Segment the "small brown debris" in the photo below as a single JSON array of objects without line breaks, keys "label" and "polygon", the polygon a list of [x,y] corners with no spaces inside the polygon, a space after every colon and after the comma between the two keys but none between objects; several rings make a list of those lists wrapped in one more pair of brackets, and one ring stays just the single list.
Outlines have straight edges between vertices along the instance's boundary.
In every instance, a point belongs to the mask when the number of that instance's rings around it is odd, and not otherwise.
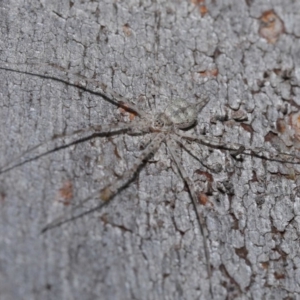
[{"label": "small brown debris", "polygon": [[199,201],[200,204],[205,205],[207,204],[208,200],[208,198],[206,194],[202,193],[200,193],[198,197]]},{"label": "small brown debris", "polygon": [[65,181],[62,186],[59,190],[59,194],[57,198],[58,202],[60,202],[64,204],[66,206],[70,205],[71,200],[73,197],[73,186],[72,182],[68,180],[69,181]]},{"label": "small brown debris", "polygon": [[284,33],[284,26],[283,22],[279,17],[273,10],[269,10],[269,11],[264,12],[260,18],[260,23],[259,34],[268,41],[268,43],[272,44],[276,43],[281,34]]},{"label": "small brown debris", "polygon": [[123,25],[123,30],[124,34],[128,37],[131,36],[132,32],[130,27],[128,23],[127,23]]},{"label": "small brown debris", "polygon": [[218,69],[214,68],[216,69],[207,70],[198,72],[200,73],[199,74],[203,77],[214,77],[218,76]]},{"label": "small brown debris", "polygon": [[200,5],[199,10],[200,13],[202,17],[208,12],[208,10],[206,6],[204,5]]},{"label": "small brown debris", "polygon": [[268,269],[269,265],[269,263],[267,262],[262,262],[261,264],[263,268],[264,269]]},{"label": "small brown debris", "polygon": [[290,124],[295,133],[294,134],[294,138],[298,140],[300,140],[300,113],[298,112],[299,113],[295,113],[291,115],[290,116]]},{"label": "small brown debris", "polygon": [[278,280],[286,278],[285,277],[285,275],[281,273],[275,272],[274,273],[274,277]]},{"label": "small brown debris", "polygon": [[283,133],[285,132],[287,128],[286,129],[286,124],[284,120],[282,119],[278,119],[276,123],[276,128],[278,132],[282,134]]},{"label": "small brown debris", "polygon": [[202,17],[208,12],[207,6],[205,4],[205,0],[191,0],[191,3],[194,4],[194,5],[199,7],[199,13],[200,13]]},{"label": "small brown debris", "polygon": [[100,193],[100,199],[104,201],[106,201],[110,200],[112,195],[113,195],[109,187],[107,187],[103,189]]}]

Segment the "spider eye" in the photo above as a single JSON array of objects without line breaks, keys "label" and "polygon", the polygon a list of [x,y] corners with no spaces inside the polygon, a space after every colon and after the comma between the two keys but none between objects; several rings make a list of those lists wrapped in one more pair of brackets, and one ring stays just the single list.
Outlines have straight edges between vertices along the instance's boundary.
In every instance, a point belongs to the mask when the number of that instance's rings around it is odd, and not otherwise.
[{"label": "spider eye", "polygon": [[162,128],[164,125],[164,121],[162,119],[158,118],[155,120],[155,124],[154,122],[155,127],[157,127]]}]

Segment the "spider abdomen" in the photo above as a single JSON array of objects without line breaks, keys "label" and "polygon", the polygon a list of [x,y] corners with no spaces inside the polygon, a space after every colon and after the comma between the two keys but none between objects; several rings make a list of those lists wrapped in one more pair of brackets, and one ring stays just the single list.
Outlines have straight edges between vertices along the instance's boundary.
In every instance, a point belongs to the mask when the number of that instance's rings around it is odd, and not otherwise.
[{"label": "spider abdomen", "polygon": [[184,100],[180,99],[177,99],[172,102],[166,109],[164,113],[164,114],[169,121],[178,128],[183,129],[187,128],[193,125],[195,122],[197,118],[198,113],[197,104],[194,104],[188,103]]}]

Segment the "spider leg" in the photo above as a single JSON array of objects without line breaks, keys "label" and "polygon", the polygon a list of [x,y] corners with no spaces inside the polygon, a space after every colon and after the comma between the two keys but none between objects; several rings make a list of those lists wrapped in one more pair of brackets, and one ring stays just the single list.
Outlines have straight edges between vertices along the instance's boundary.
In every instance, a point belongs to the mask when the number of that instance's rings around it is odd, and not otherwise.
[{"label": "spider leg", "polygon": [[230,151],[232,156],[236,158],[238,156],[242,154],[245,155],[257,157],[265,160],[274,161],[282,163],[300,164],[300,157],[292,154],[280,152],[271,152],[261,147],[247,148],[243,144],[225,142],[220,138],[204,136],[202,135],[197,136],[188,134],[182,133],[178,130],[176,130],[176,134],[184,139],[195,142],[217,149],[221,149]]},{"label": "spider leg", "polygon": [[[81,201],[81,203],[72,208],[68,216],[63,215],[59,217],[44,227],[41,232],[45,232],[48,230],[59,226],[70,221],[74,220],[98,210],[99,210],[110,202],[117,194],[128,186],[135,178],[145,164],[149,157],[157,151],[161,144],[165,139],[165,134],[161,133],[158,133],[146,149],[142,152],[140,157],[136,161],[132,167],[126,171],[120,179],[113,183],[99,190],[92,195]],[[93,208],[75,215],[73,215],[76,210],[89,200],[98,196],[103,201],[98,205]]]},{"label": "spider leg", "polygon": [[198,112],[202,111],[202,110],[210,100],[209,97],[205,97],[203,98],[199,101],[200,102],[196,104],[196,108]]},{"label": "spider leg", "polygon": [[175,135],[172,135],[172,139],[176,140],[176,142],[182,146],[184,150],[188,153],[198,161],[199,161],[201,165],[202,165],[213,172],[213,173],[217,173],[221,172],[222,168],[222,165],[218,163],[213,164],[209,164],[205,161],[207,161],[207,156],[205,157],[202,156],[202,153],[195,153],[194,149],[192,149],[191,144],[182,138]]},{"label": "spider leg", "polygon": [[[138,126],[138,121],[134,121],[129,123],[120,123],[113,125],[92,126],[82,129],[71,132],[67,134],[63,134],[54,136],[51,140],[41,143],[27,150],[0,168],[0,174],[7,172],[28,162],[32,161],[49,154],[69,147],[86,141],[96,137],[103,137],[120,133],[125,133]],[[43,148],[50,149],[40,153],[35,153]],[[30,157],[24,158],[25,155],[30,155]],[[145,127],[143,132],[145,133],[147,128]],[[74,141],[74,136],[77,136],[77,137]]]},{"label": "spider leg", "polygon": [[[113,104],[121,107],[126,110],[131,111],[137,114],[142,117],[145,117],[147,114],[143,110],[139,108],[133,103],[129,100],[123,97],[109,88],[105,84],[93,79],[89,79],[82,75],[69,72],[68,73],[76,77],[85,82],[85,84],[81,84],[77,82],[70,82],[66,80],[55,77],[51,75],[45,74],[41,74],[29,71],[20,70],[14,69],[7,67],[0,66],[0,70],[10,71],[11,72],[29,75],[31,76],[38,77],[55,81],[63,83],[67,85],[72,86],[89,93],[100,96],[109,102]],[[51,66],[58,69],[63,69],[62,67],[52,64],[41,63],[37,64],[31,63],[24,63],[24,65],[29,66],[39,66],[43,65],[47,67]],[[98,87],[100,87],[101,91],[97,90],[97,88],[93,90],[86,87],[87,83],[91,83]],[[11,65],[15,66],[23,65],[21,64],[6,63],[7,65]],[[108,96],[104,93],[111,94]]]},{"label": "spider leg", "polygon": [[[199,226],[203,239],[203,243],[205,256],[207,265],[207,271],[209,279],[211,276],[211,271],[209,255],[206,236],[207,234],[205,225],[204,221],[202,217],[198,212],[197,207],[198,203],[198,199],[194,185],[190,178],[188,176],[184,168],[180,163],[180,159],[179,155],[177,151],[178,147],[176,144],[176,142],[171,139],[166,140],[167,146],[176,165],[182,178],[187,185],[192,199],[192,202],[196,215]],[[210,287],[210,292],[212,295],[211,285]]]},{"label": "spider leg", "polygon": [[43,228],[42,227],[41,233],[43,233],[47,231],[56,227],[58,227],[64,224],[72,221],[82,217],[95,211],[99,210],[103,207],[108,203],[108,201],[104,202],[99,203],[101,204],[93,208],[74,216],[74,212],[78,209],[83,207],[83,205],[93,198],[98,196],[100,191],[96,191],[98,192],[94,193],[83,200],[80,201],[80,203],[71,208],[71,210],[66,214],[61,215],[49,223]]},{"label": "spider leg", "polygon": [[75,76],[76,76],[87,83],[90,83],[95,85],[96,86],[100,86],[101,90],[106,93],[112,98],[116,105],[117,105],[127,110],[132,111],[139,115],[140,117],[144,117],[147,115],[143,110],[139,108],[133,103],[128,99],[122,96],[114,91],[105,84],[94,79],[88,78],[80,74],[71,74]]},{"label": "spider leg", "polygon": [[[146,160],[157,151],[161,144],[165,139],[165,134],[163,133],[158,133],[153,140],[141,154],[137,161],[135,163],[130,169],[126,171],[122,177],[116,182],[110,185],[109,185],[102,190],[100,194],[100,198],[104,201],[108,201],[112,199],[117,193],[125,187],[134,179],[136,175],[140,170]],[[130,178],[129,180],[127,179]]]}]

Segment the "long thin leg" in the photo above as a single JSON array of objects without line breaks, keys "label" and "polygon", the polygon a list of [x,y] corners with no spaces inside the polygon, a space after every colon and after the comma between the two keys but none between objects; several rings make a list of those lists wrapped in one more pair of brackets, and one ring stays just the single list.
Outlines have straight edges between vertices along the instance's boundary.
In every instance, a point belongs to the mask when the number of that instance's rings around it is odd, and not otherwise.
[{"label": "long thin leg", "polygon": [[245,148],[245,146],[240,144],[224,142],[221,138],[209,137],[200,135],[198,136],[182,133],[178,129],[175,133],[179,136],[190,141],[192,141],[208,146],[212,148],[219,149],[229,150],[234,157],[241,154],[250,156],[254,156],[263,159],[283,163],[300,164],[300,157],[292,154],[279,152],[277,153],[273,153],[263,148]]},{"label": "long thin leg", "polygon": [[[119,123],[115,125],[111,125],[93,126],[71,132],[71,133],[54,136],[51,140],[41,143],[27,150],[17,157],[0,168],[0,174],[7,172],[28,162],[32,161],[49,154],[69,147],[73,145],[78,144],[91,139],[95,137],[102,137],[120,133],[125,133],[132,129],[136,127],[136,122],[132,122],[130,123]],[[37,152],[42,148],[50,149],[38,154],[33,154]],[[76,140],[72,139],[75,135],[77,136]],[[29,155],[32,157],[23,158],[27,155]],[[78,138],[79,134],[80,138]]]},{"label": "long thin leg", "polygon": [[207,161],[207,157],[200,157],[203,156],[199,153],[195,153],[195,151],[194,151],[189,143],[181,137],[175,136],[177,135],[172,135],[172,139],[176,140],[177,143],[181,145],[186,152],[187,152],[198,161],[199,161],[201,165],[202,165],[213,172],[213,173],[217,173],[221,172],[222,168],[222,165],[218,163],[213,164],[211,165],[206,162]]},{"label": "long thin leg", "polygon": [[[49,224],[45,226],[42,230],[43,233],[48,230],[59,226],[63,224],[76,219],[100,209],[112,200],[119,192],[125,188],[134,180],[136,176],[144,165],[148,158],[156,152],[165,138],[165,135],[162,133],[158,133],[153,140],[143,152],[131,168],[127,170],[119,180],[107,186],[85,199],[78,205],[72,208],[68,216],[63,215],[59,217]],[[102,202],[97,206],[93,208],[74,216],[73,215],[74,212],[90,199],[99,195]]]},{"label": "long thin leg", "polygon": [[165,134],[163,133],[158,133],[153,140],[148,146],[141,154],[137,161],[136,162],[129,170],[125,172],[123,177],[115,183],[109,185],[101,191],[100,198],[104,201],[108,201],[113,197],[131,181],[128,181],[128,178],[133,178],[140,170],[141,165],[142,166],[143,162],[147,160],[148,159],[150,155],[154,154],[158,149],[165,138]]},{"label": "long thin leg", "polygon": [[[61,82],[67,85],[72,86],[89,93],[100,96],[107,101],[113,104],[135,113],[142,117],[146,116],[145,112],[139,108],[129,100],[123,97],[109,88],[105,84],[93,79],[89,79],[79,74],[71,74],[88,83],[93,83],[94,85],[99,86],[103,92],[99,91],[95,91],[87,88],[83,85],[78,83],[74,83],[55,77],[51,75],[40,74],[33,72],[14,69],[7,67],[0,66],[0,70],[3,70],[33,76],[51,80]],[[41,64],[25,63],[26,66],[30,65],[34,66],[34,65],[38,66],[43,65],[47,66],[49,69],[49,64]],[[62,68],[52,64],[50,66],[62,69]],[[15,64],[10,63],[6,63],[6,64],[15,66]],[[105,94],[104,93],[110,94],[110,97]],[[18,64],[18,66],[22,64]]]},{"label": "long thin leg", "polygon": [[[192,202],[196,215],[199,226],[203,239],[203,244],[206,261],[207,265],[207,271],[209,279],[211,276],[211,271],[209,255],[206,236],[207,234],[205,225],[204,221],[202,217],[198,212],[197,208],[198,204],[198,199],[194,185],[190,178],[188,176],[184,168],[180,163],[180,160],[178,152],[177,153],[178,146],[174,140],[168,139],[167,142],[167,146],[176,165],[182,178],[187,185],[192,199]],[[212,296],[211,284],[210,285],[210,292]]]}]

